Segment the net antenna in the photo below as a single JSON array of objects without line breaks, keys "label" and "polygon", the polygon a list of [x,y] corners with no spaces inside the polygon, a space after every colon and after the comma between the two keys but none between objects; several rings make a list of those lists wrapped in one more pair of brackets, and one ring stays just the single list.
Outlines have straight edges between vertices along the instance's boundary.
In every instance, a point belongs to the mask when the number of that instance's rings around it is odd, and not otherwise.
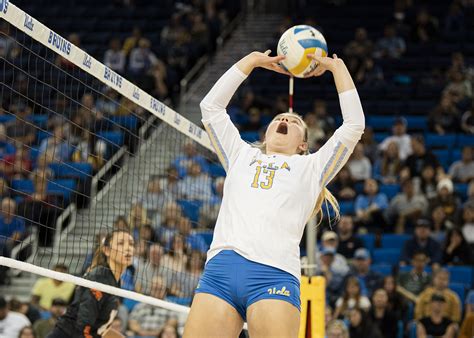
[{"label": "net antenna", "polygon": [[293,113],[293,109],[294,105],[293,101],[294,85],[294,78],[295,77],[291,76],[289,78],[289,113]]}]

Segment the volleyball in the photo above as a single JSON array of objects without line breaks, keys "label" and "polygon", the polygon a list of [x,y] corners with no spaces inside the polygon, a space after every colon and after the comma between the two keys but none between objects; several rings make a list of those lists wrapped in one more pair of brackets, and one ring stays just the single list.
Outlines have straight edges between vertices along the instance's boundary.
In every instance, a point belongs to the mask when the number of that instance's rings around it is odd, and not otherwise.
[{"label": "volleyball", "polygon": [[313,71],[317,66],[317,62],[307,57],[308,54],[313,54],[321,56],[327,56],[328,53],[326,41],[323,35],[316,29],[308,25],[297,25],[290,28],[283,33],[278,43],[277,50],[277,55],[285,55],[286,57],[281,63],[286,69],[296,77],[301,78]]}]

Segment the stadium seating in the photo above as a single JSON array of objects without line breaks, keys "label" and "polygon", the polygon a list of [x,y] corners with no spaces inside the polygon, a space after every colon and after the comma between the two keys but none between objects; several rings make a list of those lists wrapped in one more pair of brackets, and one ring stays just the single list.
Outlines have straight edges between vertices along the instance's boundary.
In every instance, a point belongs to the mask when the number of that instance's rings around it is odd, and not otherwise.
[{"label": "stadium seating", "polygon": [[89,179],[93,173],[93,169],[91,164],[84,162],[82,163],[68,162],[66,163],[51,163],[49,166],[53,172],[55,177],[75,177],[81,179]]},{"label": "stadium seating", "polygon": [[398,249],[402,248],[405,242],[413,236],[406,234],[384,234],[381,239],[381,247],[387,249]]},{"label": "stadium seating", "polygon": [[358,239],[359,238],[363,241],[365,248],[372,252],[375,246],[375,235],[372,233],[368,233],[366,234],[358,235]]},{"label": "stadium seating", "polygon": [[393,249],[377,248],[373,250],[373,263],[375,264],[379,264],[398,265],[399,260],[400,256],[400,249]]}]

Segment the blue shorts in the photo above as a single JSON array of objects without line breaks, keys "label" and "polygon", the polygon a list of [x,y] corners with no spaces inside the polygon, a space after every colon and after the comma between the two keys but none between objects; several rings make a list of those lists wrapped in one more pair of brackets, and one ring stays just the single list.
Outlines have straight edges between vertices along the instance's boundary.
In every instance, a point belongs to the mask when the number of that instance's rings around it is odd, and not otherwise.
[{"label": "blue shorts", "polygon": [[251,261],[243,257],[232,250],[223,250],[211,259],[206,265],[196,290],[196,293],[206,293],[214,295],[224,300],[234,307],[245,321],[246,319],[246,311],[249,306],[257,301],[264,299],[276,299],[286,301],[293,305],[299,310],[301,310],[300,297],[300,283],[298,279],[289,273],[277,268]]}]

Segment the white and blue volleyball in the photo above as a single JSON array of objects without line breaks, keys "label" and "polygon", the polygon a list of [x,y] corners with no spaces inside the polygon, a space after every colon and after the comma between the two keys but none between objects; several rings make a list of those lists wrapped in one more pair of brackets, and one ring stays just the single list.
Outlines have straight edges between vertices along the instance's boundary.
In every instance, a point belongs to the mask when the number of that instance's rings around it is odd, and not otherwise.
[{"label": "white and blue volleyball", "polygon": [[317,67],[317,62],[307,57],[308,54],[314,54],[320,56],[328,56],[327,44],[323,35],[316,29],[307,25],[298,25],[290,28],[283,33],[278,43],[277,52],[278,55],[285,55],[286,57],[281,63],[286,69],[296,77],[302,78]]}]

